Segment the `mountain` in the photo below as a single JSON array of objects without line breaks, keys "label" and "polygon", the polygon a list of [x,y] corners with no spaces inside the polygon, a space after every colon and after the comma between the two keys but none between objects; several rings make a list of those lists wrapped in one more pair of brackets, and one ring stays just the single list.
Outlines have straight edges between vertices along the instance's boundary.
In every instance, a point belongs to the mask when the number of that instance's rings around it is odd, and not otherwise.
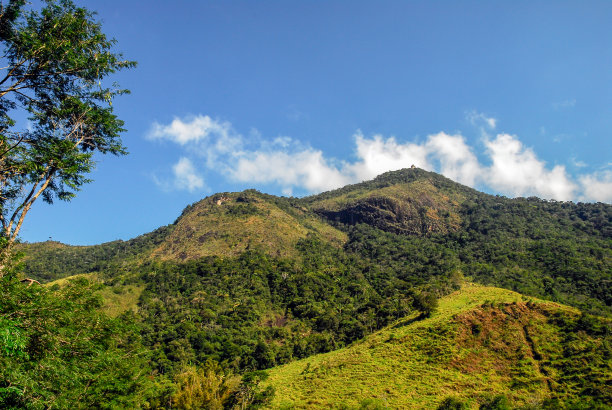
[{"label": "mountain", "polygon": [[309,234],[314,234],[339,247],[346,241],[346,234],[331,226],[319,217],[297,203],[287,199],[263,194],[253,190],[238,193],[222,193],[211,196],[186,208],[175,223],[174,228],[167,238],[153,251],[151,257],[156,259],[181,261],[198,259],[207,256],[235,256],[249,249],[258,249],[267,254],[274,256],[296,256],[295,245]]},{"label": "mountain", "polygon": [[[492,196],[454,182],[437,174],[414,168],[384,174],[372,180],[304,198],[277,197],[252,190],[216,194],[188,206],[173,223],[133,239],[79,248],[52,242],[22,245],[25,276],[43,281],[52,294],[67,295],[73,283],[92,282],[93,293],[105,300],[95,306],[120,321],[134,318],[146,355],[150,380],[169,380],[174,390],[159,390],[159,402],[188,403],[194,408],[211,405],[192,396],[195,380],[206,377],[208,387],[242,374],[242,387],[223,386],[227,407],[238,400],[269,401],[272,386],[278,392],[273,402],[280,407],[284,397],[295,397],[295,407],[346,401],[346,406],[380,406],[397,395],[414,398],[427,407],[462,402],[468,406],[487,405],[487,400],[507,400],[526,407],[533,401],[555,407],[554,403],[573,405],[577,396],[599,407],[609,382],[609,340],[612,311],[612,206]],[[408,355],[406,374],[445,374],[444,389],[437,392],[432,386],[443,386],[431,377],[423,379],[417,393],[408,389],[406,380],[384,380],[380,372],[373,378],[364,377],[375,365],[386,371],[398,365],[397,355]],[[362,393],[346,399],[316,383],[332,386],[345,377],[360,380]],[[295,360],[312,360],[312,366],[327,357],[332,360],[313,375]],[[343,359],[331,359],[349,352],[360,360],[352,367]],[[308,403],[306,398],[313,389],[322,391],[318,402]],[[392,340],[362,351],[360,346],[370,346],[380,336]],[[275,368],[266,385],[258,371]],[[584,363],[598,363],[593,373]],[[297,390],[284,390],[285,382]]]},{"label": "mountain", "polygon": [[105,271],[107,276],[117,276],[117,272],[128,272],[146,261],[173,261],[179,263],[210,256],[235,257],[246,251],[256,250],[272,257],[294,258],[298,256],[295,244],[307,237],[316,237],[323,242],[363,256],[378,264],[389,265],[389,269],[404,269],[399,265],[409,263],[413,270],[416,261],[405,253],[419,249],[445,253],[437,259],[481,283],[499,286],[523,293],[569,304],[599,314],[612,314],[612,206],[600,203],[592,204],[550,201],[533,198],[508,198],[484,194],[434,173],[413,168],[387,173],[372,180],[306,198],[286,198],[263,194],[252,190],[214,195],[187,207],[174,223],[129,241],[117,241],[90,247],[73,247],[51,242],[24,245],[26,273],[36,279],[48,281],[75,274]]},{"label": "mountain", "polygon": [[162,243],[173,229],[175,225],[169,225],[160,228],[127,241],[118,240],[98,245],[88,246],[73,246],[54,241],[50,241],[35,243],[20,243],[15,246],[17,252],[23,254],[24,271],[27,276],[44,282],[49,282],[74,275],[107,271],[112,271],[113,275],[130,269],[129,267],[140,263],[157,247]]},{"label": "mountain", "polygon": [[296,256],[296,243],[309,235],[316,235],[339,248],[346,242],[346,233],[332,226],[319,216],[306,208],[297,200],[266,195],[253,190],[238,193],[221,193],[213,195],[186,207],[174,223],[127,241],[120,240],[93,246],[72,246],[53,241],[18,245],[17,249],[25,253],[25,269],[28,276],[46,282],[77,274],[105,271],[125,270],[125,265],[130,266],[152,260],[185,262],[208,256],[230,257],[238,255],[247,250],[259,250],[271,256]]},{"label": "mountain", "polygon": [[433,233],[447,233],[461,230],[461,205],[468,198],[478,197],[478,193],[472,189],[456,183],[440,175],[415,168],[383,174],[373,180],[306,198],[304,200],[314,212],[331,221],[352,225],[364,223],[388,232],[412,235],[425,235]]}]

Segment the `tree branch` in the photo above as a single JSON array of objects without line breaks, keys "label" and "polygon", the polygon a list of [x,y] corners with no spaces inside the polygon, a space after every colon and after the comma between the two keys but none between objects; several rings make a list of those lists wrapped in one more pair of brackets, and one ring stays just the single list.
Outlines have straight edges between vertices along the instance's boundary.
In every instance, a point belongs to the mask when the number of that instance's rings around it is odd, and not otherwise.
[{"label": "tree branch", "polygon": [[[9,241],[14,242],[18,234],[23,223],[25,217],[32,205],[47,187],[53,178],[56,169],[52,169],[48,174],[43,184],[37,192],[26,202],[21,205],[22,208],[19,219],[15,227],[14,231],[10,234]],[[14,222],[13,217],[8,227],[10,228]],[[37,182],[32,191],[33,192],[38,184]]]},{"label": "tree branch", "polygon": [[29,282],[28,287],[29,287],[34,283],[36,283],[42,286],[40,282],[36,280],[29,278],[25,278],[20,281],[21,282]]}]

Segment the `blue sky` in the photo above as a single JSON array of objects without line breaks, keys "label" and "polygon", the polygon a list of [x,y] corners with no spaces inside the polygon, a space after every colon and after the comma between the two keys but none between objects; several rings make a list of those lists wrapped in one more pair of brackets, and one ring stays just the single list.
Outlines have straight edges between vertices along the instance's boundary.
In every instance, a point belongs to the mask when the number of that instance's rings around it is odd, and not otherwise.
[{"label": "blue sky", "polygon": [[271,194],[300,196],[371,178],[384,171],[418,165],[484,191],[513,197],[533,195],[562,200],[612,202],[612,19],[612,1],[597,1],[175,1],[76,1],[97,12],[106,33],[117,39],[117,50],[139,63],[137,68],[112,77],[133,93],[115,100],[116,113],[127,123],[123,141],[131,154],[124,157],[101,157],[91,182],[70,203],[37,204],[22,227],[21,238],[27,241],[55,240],[80,245],[130,238],[173,222],[185,206],[213,193],[254,188]]}]

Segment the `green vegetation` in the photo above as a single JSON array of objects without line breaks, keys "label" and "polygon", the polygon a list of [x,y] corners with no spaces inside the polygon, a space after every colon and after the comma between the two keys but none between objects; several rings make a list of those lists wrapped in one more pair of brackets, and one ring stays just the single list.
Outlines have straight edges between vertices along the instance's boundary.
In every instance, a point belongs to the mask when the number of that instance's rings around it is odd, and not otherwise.
[{"label": "green vegetation", "polygon": [[257,250],[275,257],[296,257],[295,244],[309,234],[317,234],[339,247],[345,241],[346,235],[323,221],[321,218],[287,199],[265,195],[253,190],[240,193],[228,193],[218,194],[198,202],[185,209],[168,238],[152,253],[153,257],[157,259],[179,261],[192,260],[208,256],[236,256],[248,250]]},{"label": "green vegetation", "polygon": [[9,274],[1,279],[0,294],[0,407],[5,408],[81,408],[100,408],[137,407],[149,402],[153,403],[152,390],[155,386],[147,376],[147,352],[141,344],[136,321],[132,315],[124,315],[113,319],[101,312],[102,301],[95,293],[95,285],[83,278],[75,280],[56,290],[51,290],[38,286],[27,286],[18,281],[14,275]]},{"label": "green vegetation", "polygon": [[[366,255],[377,262],[393,265],[393,269],[405,269],[400,262],[405,255],[417,253],[424,248],[439,248],[441,264],[447,263],[479,282],[511,289],[522,293],[572,305],[592,313],[608,315],[612,314],[612,206],[600,203],[594,204],[548,201],[532,198],[511,199],[483,194],[436,174],[417,169],[407,169],[384,174],[373,180],[304,199],[316,211],[342,223],[338,226],[349,233],[348,250]],[[379,201],[384,189],[391,193],[387,202]],[[406,212],[417,203],[419,212]],[[432,215],[445,216],[432,222]],[[413,259],[409,263],[416,272]]]},{"label": "green vegetation", "polygon": [[[318,355],[272,369],[265,383],[276,390],[272,408],[357,408],[378,403],[383,408],[487,408],[495,402],[507,401],[512,406],[538,406],[546,408],[561,408],[565,406],[580,405],[591,408],[604,408],[610,405],[612,373],[610,361],[612,335],[610,322],[590,316],[580,315],[578,311],[548,302],[530,299],[516,293],[495,288],[467,285],[463,289],[441,299],[439,309],[429,319],[415,320],[416,316],[409,316],[353,345],[334,352]],[[575,355],[579,355],[583,367],[574,367]]]},{"label": "green vegetation", "polygon": [[89,274],[80,274],[56,280],[47,284],[46,287],[52,290],[56,291],[66,286],[70,286],[74,281],[83,279],[91,283],[94,294],[100,297],[102,304],[99,309],[111,317],[115,317],[129,311],[137,314],[139,299],[144,287],[142,284],[126,284],[125,282],[118,286],[105,286],[105,282],[99,279],[98,275],[91,273]]},{"label": "green vegetation", "polygon": [[465,219],[463,232],[458,232],[443,239],[447,246],[461,249],[461,259],[474,279],[480,282],[507,288],[523,293],[569,304],[593,313],[611,315],[612,308],[612,206],[604,204],[575,204],[566,202],[544,201],[534,198],[509,199],[482,195],[476,201],[464,204]]},{"label": "green vegetation", "polygon": [[28,276],[42,282],[51,282],[55,280],[79,274],[100,273],[106,278],[115,277],[125,273],[129,273],[133,266],[141,263],[143,259],[162,243],[173,229],[173,225],[169,225],[127,241],[116,241],[94,246],[71,246],[51,241],[29,244],[17,244],[14,249],[25,254],[23,258],[24,270]]},{"label": "green vegetation", "polygon": [[[124,123],[114,115],[111,101],[127,91],[103,84],[107,76],[136,64],[113,52],[114,41],[105,36],[93,13],[66,0],[45,0],[41,10],[25,11],[24,0],[12,0],[0,6],[0,38],[4,61],[0,93],[0,407],[13,409],[80,408],[391,408],[612,408],[612,336],[610,320],[555,303],[559,301],[604,317],[612,314],[612,205],[577,204],[526,198],[510,199],[483,194],[441,176],[415,168],[387,173],[373,180],[307,198],[281,198],[252,191],[218,194],[188,206],[173,224],[131,240],[78,248],[53,242],[17,246],[27,256],[19,266],[13,245],[26,215],[37,198],[70,200],[87,180],[95,153],[125,154],[120,137]],[[524,293],[465,283],[467,279]],[[31,122],[26,130],[14,119],[23,117]],[[554,303],[530,298],[537,295]]]},{"label": "green vegetation", "polygon": [[[26,271],[31,277],[47,281],[74,274],[103,271],[114,277],[131,272],[135,266],[149,260],[166,260],[180,263],[208,256],[236,257],[246,251],[255,251],[277,258],[295,259],[301,257],[296,247],[299,241],[313,234],[322,241],[344,249],[348,253],[401,279],[410,287],[417,283],[423,269],[443,271],[460,276],[464,274],[479,282],[507,288],[526,294],[572,305],[593,313],[608,315],[612,312],[612,206],[603,204],[577,204],[526,198],[511,199],[483,194],[453,182],[439,175],[418,169],[409,169],[385,174],[371,181],[305,199],[281,198],[250,191],[214,195],[188,207],[174,224],[130,241],[119,241],[92,247],[68,247],[50,243],[26,245]],[[333,218],[327,224],[321,217]]]},{"label": "green vegetation", "polygon": [[[76,279],[91,281],[86,292],[104,321],[126,321],[138,340],[145,380],[133,388],[144,396],[134,406],[237,408],[241,406],[371,408],[400,407],[458,408],[573,407],[605,408],[610,405],[610,321],[531,296],[568,304],[594,314],[611,316],[612,246],[612,206],[601,204],[575,204],[526,198],[510,199],[482,194],[433,173],[412,169],[385,174],[374,180],[308,198],[280,198],[253,191],[217,194],[187,207],[173,224],[129,241],[118,241],[91,247],[73,247],[51,242],[23,245],[25,275],[46,282],[47,294],[60,300]],[[4,360],[16,362],[18,352],[24,352],[27,330],[19,321],[0,322],[0,332],[5,335]],[[520,292],[470,285],[459,288],[468,281],[494,285]],[[4,389],[17,385],[7,377]],[[125,353],[123,344],[114,354]]]},{"label": "green vegetation", "polygon": [[324,216],[331,221],[349,225],[364,224],[389,232],[416,235],[427,235],[433,233],[446,233],[458,230],[461,224],[460,205],[467,197],[478,193],[473,190],[455,183],[437,174],[415,168],[407,170],[386,173],[373,180],[304,199],[315,212]]},{"label": "green vegetation", "polygon": [[[380,270],[353,254],[349,254],[314,237],[309,237],[297,243],[298,260],[270,257],[252,250],[232,259],[206,258],[183,264],[169,263],[148,263],[140,268],[146,287],[141,296],[140,310],[145,326],[144,337],[148,346],[156,347],[155,366],[160,372],[171,371],[182,362],[203,363],[211,359],[235,370],[263,369],[321,352],[333,350],[355,341],[412,311],[417,284],[407,285],[406,278],[389,270]],[[421,272],[420,281],[439,294],[448,293],[454,288],[445,270],[433,268],[428,272]],[[430,255],[430,264],[434,263],[435,255]]]},{"label": "green vegetation", "polygon": [[[124,131],[123,122],[113,113],[112,102],[116,96],[130,92],[115,85],[107,86],[106,78],[119,70],[134,67],[136,63],[123,59],[121,54],[113,52],[115,41],[106,37],[91,11],[76,6],[69,0],[46,0],[41,10],[25,10],[25,0],[12,0],[0,6],[0,43],[3,61],[0,78],[0,220],[2,227],[2,240],[0,244],[0,268],[8,262],[11,250],[26,216],[35,201],[42,196],[44,201],[51,203],[53,199],[70,200],[80,188],[90,180],[86,178],[95,165],[93,158],[94,153],[121,155],[126,153],[119,135]],[[25,128],[23,118],[27,118],[29,125]]]}]

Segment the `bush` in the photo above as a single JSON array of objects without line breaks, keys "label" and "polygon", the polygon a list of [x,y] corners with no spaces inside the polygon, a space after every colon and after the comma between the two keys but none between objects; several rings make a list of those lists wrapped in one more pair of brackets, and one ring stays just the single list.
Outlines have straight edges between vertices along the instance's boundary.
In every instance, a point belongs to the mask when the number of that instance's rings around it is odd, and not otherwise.
[{"label": "bush", "polygon": [[430,317],[432,313],[434,313],[438,306],[438,301],[434,294],[427,292],[421,292],[415,296],[413,303],[413,307],[420,312],[423,317]]}]

